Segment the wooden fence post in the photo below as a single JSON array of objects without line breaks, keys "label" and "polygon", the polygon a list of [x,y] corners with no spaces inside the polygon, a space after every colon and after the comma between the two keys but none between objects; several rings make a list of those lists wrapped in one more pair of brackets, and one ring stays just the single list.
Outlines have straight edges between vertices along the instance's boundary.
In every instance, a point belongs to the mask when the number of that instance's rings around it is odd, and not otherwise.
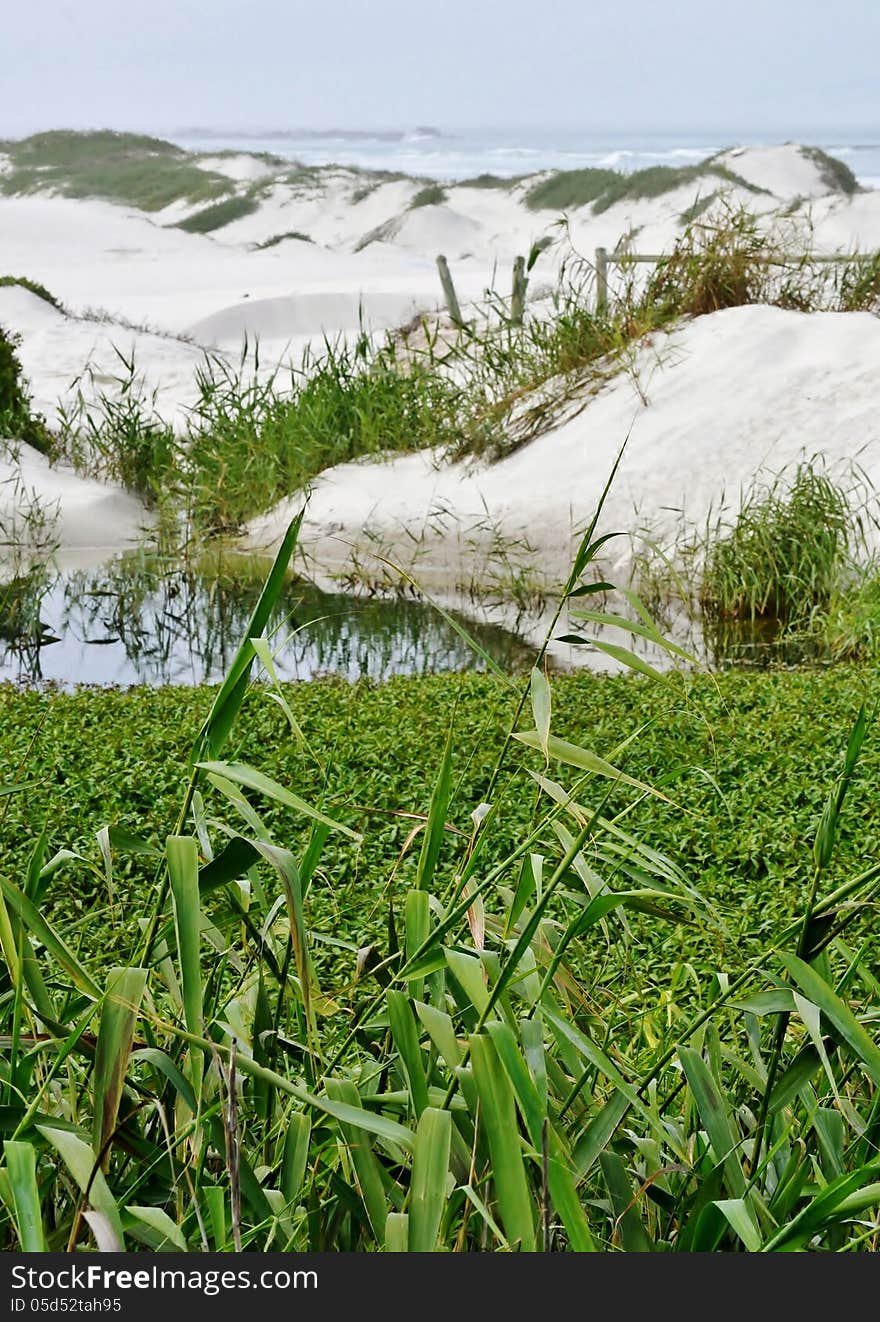
[{"label": "wooden fence post", "polygon": [[608,255],[605,247],[597,247],[595,254],[596,290],[596,313],[603,313],[607,310],[608,302]]},{"label": "wooden fence post", "polygon": [[524,256],[517,256],[514,263],[512,287],[510,320],[513,325],[521,325],[523,321],[525,305],[527,282],[525,271],[525,260]]},{"label": "wooden fence post", "polygon": [[457,328],[464,328],[465,324],[445,255],[439,255],[436,260],[446,305],[453,323]]}]

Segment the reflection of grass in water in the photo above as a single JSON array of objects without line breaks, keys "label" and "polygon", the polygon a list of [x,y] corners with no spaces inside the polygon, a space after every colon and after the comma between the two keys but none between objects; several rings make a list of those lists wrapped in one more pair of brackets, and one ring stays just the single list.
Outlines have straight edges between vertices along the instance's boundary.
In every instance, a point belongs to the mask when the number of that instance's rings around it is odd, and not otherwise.
[{"label": "reflection of grass in water", "polygon": [[[187,671],[196,679],[215,677],[228,666],[259,596],[265,564],[257,559],[234,562],[216,555],[185,566],[140,551],[97,569],[72,574],[64,583],[63,631],[87,643],[121,645],[137,680],[155,683],[173,682]],[[417,601],[366,599],[324,592],[305,580],[293,579],[270,620],[269,633],[284,676],[324,672],[382,678],[395,673],[421,673],[479,667],[472,651],[433,607]],[[521,669],[531,663],[533,652],[518,637],[494,625],[468,625],[486,651],[503,665]]]}]

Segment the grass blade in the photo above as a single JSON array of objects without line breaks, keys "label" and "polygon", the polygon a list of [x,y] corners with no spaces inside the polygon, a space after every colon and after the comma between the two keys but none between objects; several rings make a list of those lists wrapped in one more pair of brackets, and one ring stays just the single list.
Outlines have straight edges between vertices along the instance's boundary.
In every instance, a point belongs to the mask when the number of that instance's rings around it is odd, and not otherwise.
[{"label": "grass blade", "polygon": [[535,1250],[535,1204],[528,1185],[519,1134],[513,1090],[490,1039],[482,1034],[470,1037],[470,1051],[473,1073],[479,1097],[481,1123],[487,1133],[498,1211],[508,1242],[515,1248],[530,1252]]},{"label": "grass blade", "polygon": [[147,970],[136,968],[117,968],[110,971],[102,1008],[93,1075],[94,1109],[94,1127],[93,1144],[95,1153],[101,1155],[102,1169],[106,1172],[109,1167],[111,1151],[111,1139],[115,1129],[134,1035],[134,1030],[147,979]]},{"label": "grass blade", "polygon": [[25,1253],[46,1252],[47,1248],[42,1221],[39,1191],[36,1176],[36,1155],[33,1146],[29,1142],[6,1140],[4,1144],[4,1153],[13,1203],[13,1209],[20,1250]]},{"label": "grass blade", "polygon": [[408,1247],[410,1252],[433,1252],[437,1247],[437,1238],[447,1195],[451,1141],[451,1114],[447,1111],[429,1107],[423,1111],[418,1124],[413,1152],[413,1164],[410,1197]]}]

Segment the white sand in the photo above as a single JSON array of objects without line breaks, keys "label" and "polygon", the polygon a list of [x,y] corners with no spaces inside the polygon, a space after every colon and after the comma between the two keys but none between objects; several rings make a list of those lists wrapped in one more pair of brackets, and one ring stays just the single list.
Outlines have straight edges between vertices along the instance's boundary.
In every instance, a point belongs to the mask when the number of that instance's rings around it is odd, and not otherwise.
[{"label": "white sand", "polygon": [[[82,478],[65,469],[50,466],[46,458],[29,446],[0,440],[0,539],[4,543],[15,542],[17,554],[27,554],[28,550],[49,551],[56,546],[64,551],[97,552],[101,558],[140,541],[150,524],[149,515],[138,501],[118,488]],[[10,557],[5,548],[0,557],[0,578]]]},{"label": "white sand", "polygon": [[[592,515],[617,452],[629,433],[627,450],[602,519],[603,531],[649,529],[654,537],[669,538],[682,518],[701,526],[726,495],[733,503],[758,470],[779,470],[802,457],[822,453],[831,465],[857,461],[875,482],[880,482],[880,320],[869,314],[800,314],[756,305],[702,317],[640,349],[633,376],[621,374],[571,418],[498,464],[438,466],[439,456],[421,453],[384,462],[360,462],[329,470],[315,484],[301,537],[306,556],[324,572],[344,574],[353,564],[372,566],[377,578],[382,572],[375,553],[394,561],[427,586],[467,586],[498,574],[487,558],[496,529],[508,540],[511,563],[535,568],[549,587],[565,579],[579,534]],[[249,546],[274,547],[303,498],[298,494],[250,527]],[[632,543],[626,538],[609,546],[611,565],[619,575],[626,572]]]},{"label": "white sand", "polygon": [[[266,369],[322,337],[354,331],[362,317],[378,331],[439,305],[436,254],[447,254],[462,304],[481,299],[490,283],[507,295],[513,258],[544,233],[560,234],[555,213],[529,211],[524,201],[530,182],[499,190],[450,185],[440,204],[411,208],[421,184],[408,180],[372,181],[342,167],[272,182],[263,160],[240,154],[200,159],[204,168],[223,169],[243,190],[266,176],[267,188],[255,212],[210,235],[190,234],[174,226],[198,208],[179,204],[153,215],[103,202],[50,196],[0,197],[0,248],[3,270],[45,283],[73,315],[65,316],[21,289],[0,289],[0,324],[23,334],[20,356],[37,406],[54,422],[59,400],[70,402],[74,381],[91,362],[96,388],[110,390],[123,370],[115,351],[132,354],[161,412],[180,425],[194,397],[194,373],[206,345],[237,359],[244,336],[258,337]],[[876,440],[878,321],[866,316],[803,318],[752,307],[707,318],[674,334],[657,367],[653,349],[643,349],[637,362],[651,402],[645,409],[630,381],[622,376],[573,419],[496,468],[471,474],[459,467],[435,473],[427,456],[333,471],[319,482],[307,522],[310,546],[329,567],[341,567],[350,556],[345,541],[365,552],[372,528],[402,557],[411,532],[419,538],[418,567],[434,560],[437,579],[468,581],[491,574],[483,559],[498,527],[512,543],[525,536],[540,554],[526,557],[550,580],[567,566],[572,528],[588,515],[615,451],[635,419],[632,444],[609,512],[628,530],[637,522],[634,506],[653,521],[688,496],[688,513],[697,520],[725,486],[732,491],[764,463],[783,463],[803,448],[841,458]],[[570,239],[586,257],[630,234],[638,251],[663,251],[673,243],[693,202],[719,192],[754,209],[771,225],[793,206],[814,231],[805,241],[825,252],[880,247],[880,192],[831,193],[818,164],[792,146],[731,152],[721,162],[764,192],[752,193],[713,174],[654,199],[626,199],[598,215],[587,205],[568,215]],[[28,477],[76,514],[100,496],[63,482],[34,460]],[[110,492],[106,535],[113,543],[141,517]],[[567,248],[562,242],[541,256],[532,278],[532,291],[552,284]],[[285,515],[279,513],[254,528],[254,538],[271,544]],[[99,536],[72,517],[64,537]],[[284,239],[261,250],[258,245],[291,232],[309,237]],[[83,320],[93,309],[104,309],[110,321]],[[431,522],[440,508],[445,534]]]}]

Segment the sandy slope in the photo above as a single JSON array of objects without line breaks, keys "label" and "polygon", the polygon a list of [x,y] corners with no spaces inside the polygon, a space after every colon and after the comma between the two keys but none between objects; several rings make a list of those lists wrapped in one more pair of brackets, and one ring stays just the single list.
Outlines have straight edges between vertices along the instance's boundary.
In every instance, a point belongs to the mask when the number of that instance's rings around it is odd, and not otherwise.
[{"label": "sandy slope", "polygon": [[[193,376],[207,346],[237,359],[244,337],[259,338],[266,370],[325,336],[352,332],[363,322],[379,331],[437,306],[440,296],[435,260],[441,250],[449,258],[462,302],[481,299],[490,283],[506,294],[513,258],[545,232],[561,237],[558,215],[528,210],[524,197],[536,179],[509,188],[448,187],[442,200],[413,208],[421,184],[407,179],[374,180],[355,171],[334,167],[282,181],[268,176],[266,161],[242,154],[203,159],[204,168],[224,169],[244,189],[266,179],[257,210],[211,234],[188,233],[175,226],[195,208],[178,203],[155,215],[95,200],[76,200],[43,194],[0,198],[0,249],[4,271],[42,281],[66,306],[67,316],[19,288],[0,288],[0,324],[23,335],[19,352],[37,407],[53,421],[59,400],[69,405],[87,363],[93,370],[84,388],[112,390],[131,354],[160,411],[180,425],[195,396]],[[338,538],[366,547],[371,527],[400,555],[415,543],[401,538],[403,526],[417,537],[419,567],[430,557],[447,580],[485,577],[484,553],[500,527],[511,551],[551,579],[567,564],[572,531],[588,514],[618,446],[635,420],[632,441],[612,505],[613,520],[634,527],[634,507],[653,522],[687,498],[689,515],[699,520],[724,486],[732,491],[765,462],[781,463],[803,450],[823,449],[837,459],[876,439],[878,322],[866,316],[800,318],[759,307],[707,318],[640,352],[637,370],[651,403],[645,408],[630,379],[621,376],[575,418],[495,468],[474,473],[458,468],[434,471],[430,455],[334,471],[321,480],[309,514],[309,540],[328,565],[342,566],[350,555]],[[583,205],[567,215],[567,235],[585,257],[627,235],[641,251],[661,251],[673,243],[693,202],[719,193],[764,215],[766,225],[804,223],[804,245],[827,251],[880,247],[880,192],[831,192],[819,164],[794,147],[732,151],[720,160],[760,193],[711,174],[655,198],[622,200],[602,213]],[[55,491],[53,475],[35,461],[27,478],[72,509],[102,508],[100,492]],[[532,290],[551,285],[570,244],[561,242],[539,258]],[[114,494],[106,536],[124,533],[139,516]],[[256,539],[271,542],[284,517],[280,514],[253,529]],[[65,535],[72,544],[97,534],[73,523]],[[512,545],[524,538],[541,552],[539,560]]]},{"label": "sandy slope", "polygon": [[45,457],[27,446],[0,442],[0,538],[5,548],[0,558],[0,581],[13,571],[18,561],[14,548],[26,559],[29,551],[48,552],[57,547],[64,552],[78,552],[78,563],[105,559],[110,553],[140,541],[150,524],[149,515],[137,500],[118,488],[79,477],[66,469],[50,467]]},{"label": "sandy slope", "polygon": [[[567,420],[495,466],[442,465],[438,455],[421,454],[335,468],[318,479],[309,504],[303,534],[304,551],[324,570],[344,573],[353,563],[374,564],[376,551],[401,565],[426,584],[463,585],[496,574],[486,560],[494,529],[503,529],[512,565],[530,564],[550,585],[566,576],[576,538],[593,513],[620,446],[629,434],[628,446],[602,520],[603,530],[650,530],[652,537],[668,538],[682,519],[700,525],[725,497],[734,501],[758,470],[778,470],[802,457],[822,453],[832,467],[856,461],[880,484],[880,320],[869,314],[801,314],[758,306],[722,312],[695,320],[641,348],[633,375],[623,373]],[[250,545],[274,546],[303,499],[298,494],[250,528]],[[610,559],[622,573],[632,551],[627,537],[614,544]]]}]

